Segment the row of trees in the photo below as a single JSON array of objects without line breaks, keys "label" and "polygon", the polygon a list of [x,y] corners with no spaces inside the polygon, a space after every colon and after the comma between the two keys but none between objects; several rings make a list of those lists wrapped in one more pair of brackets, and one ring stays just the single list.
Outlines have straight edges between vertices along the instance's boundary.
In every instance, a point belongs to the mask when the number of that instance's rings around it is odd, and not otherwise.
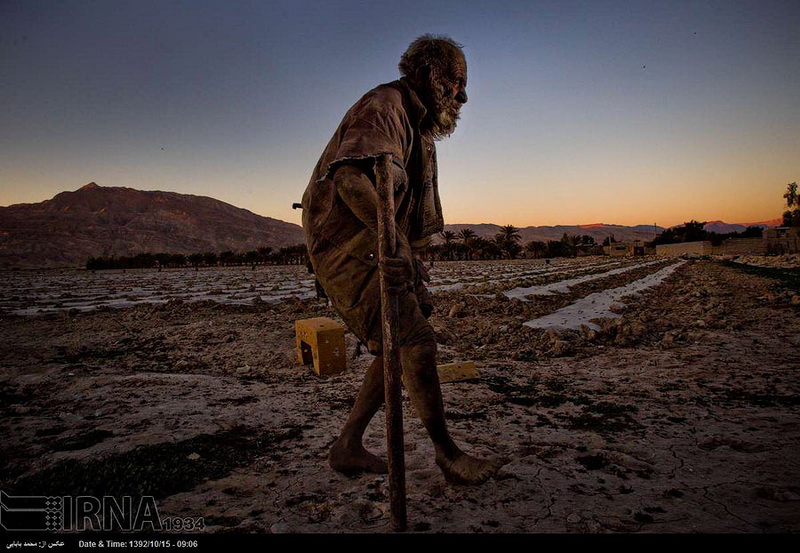
[{"label": "row of trees", "polygon": [[[446,231],[440,233],[441,243],[431,246],[427,253],[428,259],[441,260],[462,260],[515,259],[519,257],[537,258],[574,257],[582,252],[586,254],[603,253],[599,246],[591,235],[571,235],[565,232],[560,240],[522,242],[518,229],[512,225],[505,225],[493,238],[489,239],[477,236],[473,230],[466,228],[458,232]],[[704,230],[705,223],[692,220],[683,225],[665,230],[647,245],[668,244],[709,240],[716,246],[731,238],[745,238],[762,237],[763,228],[752,226],[741,232],[718,233]],[[791,190],[794,194],[791,201],[798,207],[792,212],[800,224],[800,198],[795,187]],[[617,241],[612,234],[603,241],[602,246],[607,246]]]},{"label": "row of trees", "polygon": [[[589,254],[602,252],[591,235],[572,235],[564,233],[561,239],[556,241],[552,240],[546,242],[540,241],[531,241],[527,243],[525,249],[529,256],[534,258],[575,257],[581,252]],[[610,241],[607,237],[605,245]]]},{"label": "row of trees", "polygon": [[530,241],[523,244],[519,229],[511,225],[506,225],[492,238],[478,237],[474,230],[467,228],[461,229],[458,233],[451,231],[440,232],[441,243],[430,246],[426,253],[427,259],[440,260],[472,260],[515,259],[521,257],[546,258],[553,257],[571,257],[576,255],[581,249],[585,250],[596,245],[594,238],[589,235],[571,235],[564,233],[561,240],[541,241]]},{"label": "row of trees", "polygon": [[90,257],[86,264],[88,270],[118,269],[199,267],[234,266],[249,265],[254,267],[258,265],[304,265],[307,261],[307,253],[305,244],[300,244],[274,250],[270,247],[261,247],[256,250],[240,253],[228,250],[220,253],[209,252],[186,255],[182,254],[162,253],[144,253],[133,256]]},{"label": "row of trees", "polygon": [[[565,233],[560,240],[522,242],[519,229],[511,225],[506,225],[491,239],[480,237],[472,229],[466,228],[458,232],[446,231],[440,233],[441,243],[430,246],[423,256],[430,260],[481,260],[514,259],[521,257],[543,258],[558,257],[574,257],[581,250],[596,246],[594,238],[589,235],[570,235]],[[263,247],[240,254],[229,250],[219,253],[209,252],[186,255],[169,253],[143,253],[133,256],[90,257],[86,264],[87,270],[124,269],[136,269],[232,266],[251,265],[305,265],[308,258],[305,244],[300,244],[275,250],[269,247]],[[610,242],[615,241],[612,235]],[[608,237],[604,244],[609,242]]]},{"label": "row of trees", "polygon": [[751,226],[741,232],[718,233],[704,230],[705,222],[700,222],[693,220],[685,223],[681,226],[666,229],[653,240],[652,245],[682,243],[700,241],[710,241],[715,245],[721,244],[724,240],[732,238],[755,238],[763,236],[763,228]]}]

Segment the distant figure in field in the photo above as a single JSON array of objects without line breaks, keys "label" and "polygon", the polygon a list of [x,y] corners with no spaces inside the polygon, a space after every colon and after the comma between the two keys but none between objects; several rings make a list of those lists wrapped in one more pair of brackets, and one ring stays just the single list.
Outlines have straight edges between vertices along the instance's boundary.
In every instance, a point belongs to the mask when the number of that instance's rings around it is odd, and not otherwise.
[{"label": "distant figure in field", "polygon": [[387,259],[382,268],[390,285],[400,291],[398,341],[405,385],[415,409],[435,446],[436,462],[449,482],[470,484],[483,482],[497,471],[501,463],[468,456],[452,440],[447,429],[436,363],[437,346],[434,331],[427,319],[433,310],[431,297],[423,282],[430,280],[420,259],[414,253],[427,247],[433,235],[443,230],[443,218],[438,192],[435,142],[453,133],[461,106],[467,102],[467,64],[460,46],[449,38],[427,35],[416,39],[402,56],[399,65],[402,78],[370,90],[347,112],[316,166],[302,200],[304,230],[314,272],[346,324],[376,357],[368,370],[355,403],[338,440],[333,445],[329,455],[330,466],[341,472],[367,471],[382,473],[387,471],[386,462],[366,450],[361,442],[365,429],[384,401],[381,316],[377,236],[378,199],[374,170],[376,158],[383,153],[392,155],[391,176],[395,193],[396,257]]}]

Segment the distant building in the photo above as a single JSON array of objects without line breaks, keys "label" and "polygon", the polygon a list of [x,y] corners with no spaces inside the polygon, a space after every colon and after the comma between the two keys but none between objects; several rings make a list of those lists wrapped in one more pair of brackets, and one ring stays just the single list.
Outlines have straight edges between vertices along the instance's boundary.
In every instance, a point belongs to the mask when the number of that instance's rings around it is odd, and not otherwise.
[{"label": "distant building", "polygon": [[594,244],[588,245],[582,244],[577,247],[576,254],[577,257],[589,256],[602,255],[605,253],[604,246],[598,244]]},{"label": "distant building", "polygon": [[624,242],[614,242],[609,245],[604,247],[605,253],[610,256],[617,257],[628,256],[628,244]]},{"label": "distant building", "polygon": [[729,238],[717,245],[713,245],[711,241],[701,241],[671,244],[661,244],[656,246],[656,255],[672,257],[683,256],[732,255],[762,255],[768,252],[767,241],[763,238]]},{"label": "distant building", "polygon": [[712,254],[717,255],[762,255],[767,253],[767,241],[763,238],[731,238],[723,241],[720,245],[712,247]]},{"label": "distant building", "polygon": [[712,254],[712,246],[710,241],[697,241],[695,242],[689,242],[670,244],[660,244],[656,246],[656,255],[661,256],[673,257],[684,256],[703,256]]},{"label": "distant building", "polygon": [[619,257],[628,256],[626,257],[636,256],[655,255],[655,249],[651,246],[647,246],[643,241],[637,240],[638,241],[626,242],[616,242],[604,247],[604,252],[608,255],[614,257]]},{"label": "distant building", "polygon": [[764,230],[764,240],[766,243],[766,252],[774,254],[800,253],[800,227],[777,227]]}]

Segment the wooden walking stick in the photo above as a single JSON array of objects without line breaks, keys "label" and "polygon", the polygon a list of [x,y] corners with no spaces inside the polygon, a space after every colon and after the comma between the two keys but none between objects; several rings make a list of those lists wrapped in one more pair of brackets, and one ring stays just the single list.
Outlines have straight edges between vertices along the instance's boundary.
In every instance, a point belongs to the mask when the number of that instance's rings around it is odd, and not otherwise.
[{"label": "wooden walking stick", "polygon": [[[399,316],[397,292],[389,289],[383,269],[379,269],[381,288],[384,382],[390,505],[391,510],[390,514],[393,530],[397,532],[405,531],[407,526],[403,425],[401,395],[401,368],[398,348],[395,342]],[[396,241],[394,192],[390,174],[391,154],[382,154],[377,158],[375,170],[377,191],[379,200],[378,217],[378,249],[380,263],[385,257],[394,257]]]}]

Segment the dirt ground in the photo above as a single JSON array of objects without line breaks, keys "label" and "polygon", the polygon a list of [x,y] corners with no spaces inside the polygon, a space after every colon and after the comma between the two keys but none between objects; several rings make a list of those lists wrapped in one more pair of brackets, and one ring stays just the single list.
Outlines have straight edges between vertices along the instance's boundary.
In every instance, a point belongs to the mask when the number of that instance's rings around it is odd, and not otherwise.
[{"label": "dirt ground", "polygon": [[[578,532],[800,532],[800,296],[796,269],[776,276],[768,270],[699,259],[681,265],[662,284],[626,301],[621,318],[601,320],[600,330],[560,331],[527,328],[523,322],[556,310],[592,292],[624,285],[658,269],[661,264],[587,282],[560,294],[536,297],[525,303],[499,294],[516,283],[485,284],[474,294],[459,290],[437,292],[433,323],[438,333],[440,362],[475,360],[482,376],[478,381],[443,384],[449,428],[469,453],[508,459],[499,475],[480,487],[448,486],[433,462],[433,449],[404,395],[409,526],[413,532]],[[389,532],[387,476],[365,474],[347,477],[328,468],[326,455],[349,411],[370,356],[351,357],[346,373],[323,378],[295,362],[293,321],[336,314],[315,299],[293,299],[279,304],[223,305],[211,302],[181,302],[32,316],[0,315],[0,427],[3,438],[0,489],[14,495],[152,495],[162,516],[202,517],[206,532]],[[367,448],[385,455],[382,410],[367,430]],[[459,264],[438,264],[433,277],[459,272]],[[353,356],[356,340],[348,333],[348,356]],[[524,285],[560,278],[545,274]]]}]

